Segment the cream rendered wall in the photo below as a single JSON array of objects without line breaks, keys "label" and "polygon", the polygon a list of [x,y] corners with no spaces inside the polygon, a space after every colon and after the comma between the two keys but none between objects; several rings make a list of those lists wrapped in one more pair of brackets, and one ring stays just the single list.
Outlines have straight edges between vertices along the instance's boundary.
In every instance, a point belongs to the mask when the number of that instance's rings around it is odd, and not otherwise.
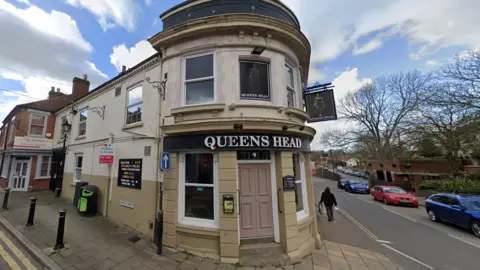
[{"label": "cream rendered wall", "polygon": [[[106,105],[104,120],[94,112],[88,110],[87,126],[85,138],[77,138],[78,130],[79,112],[75,115],[67,113],[71,110],[67,108],[57,113],[56,118],[54,143],[56,147],[62,147],[61,134],[61,119],[64,115],[72,125],[67,142],[68,147],[65,164],[62,197],[68,199],[73,199],[74,187],[73,178],[75,154],[82,153],[83,157],[82,175],[81,179],[98,186],[100,190],[99,207],[99,212],[105,214],[105,202],[108,200],[108,216],[114,220],[153,237],[153,231],[149,228],[155,217],[155,206],[157,191],[158,162],[157,139],[160,135],[159,123],[160,95],[145,79],[148,75],[152,80],[160,80],[160,64],[158,63],[148,69],[140,72],[122,82],[115,84],[108,89],[97,94],[93,93],[89,95],[75,104],[75,109],[79,111],[86,106],[90,108]],[[142,186],[141,190],[130,189],[117,186],[118,162],[122,158],[142,158]],[[142,82],[143,90],[143,101],[142,124],[125,129],[125,121],[127,97],[127,89]],[[108,186],[109,165],[99,164],[100,144],[108,143],[110,134],[113,134],[113,142],[115,146],[115,162],[111,167],[112,192],[108,198],[106,197]],[[134,210],[120,206],[120,199],[134,204]],[[144,155],[144,146],[151,146],[151,152],[149,156]],[[118,86],[122,88],[120,96],[115,97],[115,90]]]},{"label": "cream rendered wall", "polygon": [[[273,39],[268,41],[267,47],[275,50],[266,49],[258,59],[270,59],[270,101],[248,100],[240,100],[240,86],[239,61],[240,57],[252,57],[251,52],[255,44],[262,44],[258,40],[265,40],[265,37],[256,39],[246,34],[242,37],[235,35],[212,36],[196,39],[166,48],[164,56],[163,70],[168,73],[167,92],[167,100],[162,109],[163,114],[170,115],[170,109],[185,106],[182,102],[185,98],[183,81],[184,73],[184,56],[210,52],[215,52],[215,68],[216,103],[225,103],[228,107],[231,103],[240,104],[287,107],[287,92],[285,80],[285,67],[286,61],[290,61],[295,69],[296,108],[303,110],[301,90],[302,86],[297,58],[292,50],[280,42]],[[241,112],[246,117],[258,117],[260,112],[262,117],[278,118],[288,120],[288,116],[284,114],[280,115],[275,109],[269,110],[262,108],[242,108],[234,111],[226,110],[219,113],[217,117],[239,117]],[[198,113],[192,117],[199,117]]]}]

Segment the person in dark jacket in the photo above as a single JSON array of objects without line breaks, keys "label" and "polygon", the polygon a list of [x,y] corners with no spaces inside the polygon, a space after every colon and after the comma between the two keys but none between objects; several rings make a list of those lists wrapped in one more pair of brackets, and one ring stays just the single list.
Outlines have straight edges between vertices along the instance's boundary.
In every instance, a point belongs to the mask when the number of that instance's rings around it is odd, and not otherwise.
[{"label": "person in dark jacket", "polygon": [[321,195],[321,199],[319,204],[320,204],[324,203],[328,218],[328,221],[333,221],[333,205],[337,206],[337,202],[335,197],[333,193],[332,194],[329,187],[326,187],[324,192]]}]

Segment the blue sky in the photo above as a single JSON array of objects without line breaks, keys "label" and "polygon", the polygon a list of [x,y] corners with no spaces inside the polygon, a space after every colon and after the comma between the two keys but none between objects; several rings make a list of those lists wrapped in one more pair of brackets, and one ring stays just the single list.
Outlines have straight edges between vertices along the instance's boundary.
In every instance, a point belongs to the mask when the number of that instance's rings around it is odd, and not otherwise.
[{"label": "blue sky", "polygon": [[[88,74],[93,87],[117,75],[123,64],[129,68],[155,52],[145,39],[163,29],[159,14],[183,0],[0,0],[0,36],[8,37],[0,42],[0,120],[17,104],[46,98],[51,85],[67,93],[71,91],[72,77]],[[283,0],[296,14],[301,23],[302,29],[312,43],[312,54],[309,81],[334,82],[337,100],[347,93],[376,77],[385,74],[416,69],[428,71],[465,50],[480,47],[480,38],[477,27],[480,23],[476,10],[480,10],[480,1],[474,0],[455,1],[447,0],[362,0],[361,7],[356,0]],[[314,124],[318,132],[338,123],[331,122]]]}]

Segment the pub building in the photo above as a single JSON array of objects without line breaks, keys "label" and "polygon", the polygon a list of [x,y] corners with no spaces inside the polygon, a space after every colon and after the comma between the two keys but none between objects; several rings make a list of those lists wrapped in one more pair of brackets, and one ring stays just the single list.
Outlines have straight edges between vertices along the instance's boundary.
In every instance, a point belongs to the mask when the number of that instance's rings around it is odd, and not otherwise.
[{"label": "pub building", "polygon": [[162,152],[169,153],[169,168],[162,171],[163,246],[230,263],[241,263],[245,251],[266,243],[281,250],[281,264],[298,263],[320,245],[320,237],[317,232],[316,217],[310,165],[310,143],[316,131],[304,123],[310,118],[305,111],[302,90],[307,84],[311,49],[309,42],[301,31],[298,19],[290,9],[277,0],[209,1],[184,1],[160,15],[164,29],[150,38],[149,42],[162,55],[160,76],[165,84],[165,100],[161,102]]}]

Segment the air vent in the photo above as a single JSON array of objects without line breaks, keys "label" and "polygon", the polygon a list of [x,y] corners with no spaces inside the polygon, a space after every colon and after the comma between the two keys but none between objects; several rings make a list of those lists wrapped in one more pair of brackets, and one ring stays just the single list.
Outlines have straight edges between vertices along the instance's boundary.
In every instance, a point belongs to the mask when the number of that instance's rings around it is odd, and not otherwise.
[{"label": "air vent", "polygon": [[121,94],[121,87],[117,87],[115,90],[115,97],[122,95]]},{"label": "air vent", "polygon": [[144,156],[150,156],[151,154],[151,146],[145,146],[144,149]]}]

